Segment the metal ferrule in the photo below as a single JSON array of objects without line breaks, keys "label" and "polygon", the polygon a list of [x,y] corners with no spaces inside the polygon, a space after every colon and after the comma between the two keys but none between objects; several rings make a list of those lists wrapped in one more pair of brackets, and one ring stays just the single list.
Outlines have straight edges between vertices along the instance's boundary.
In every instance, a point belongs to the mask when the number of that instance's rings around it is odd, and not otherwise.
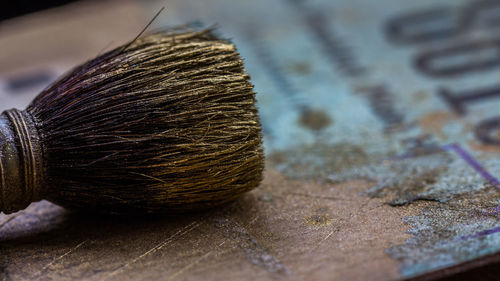
[{"label": "metal ferrule", "polygon": [[28,113],[15,109],[11,109],[3,112],[0,116],[0,212],[8,214],[24,209],[32,202],[41,200],[41,194],[40,190],[42,178],[42,162],[41,151],[39,143],[39,136],[32,117]]}]

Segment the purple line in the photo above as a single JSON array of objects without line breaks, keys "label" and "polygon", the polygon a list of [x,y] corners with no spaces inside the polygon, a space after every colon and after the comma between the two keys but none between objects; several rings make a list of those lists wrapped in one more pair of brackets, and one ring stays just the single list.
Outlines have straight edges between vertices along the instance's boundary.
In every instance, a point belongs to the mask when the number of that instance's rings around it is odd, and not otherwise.
[{"label": "purple line", "polygon": [[[500,206],[495,207],[489,208],[484,211],[478,211],[478,215],[479,214],[483,216],[489,216],[487,217],[493,216],[500,215]],[[500,220],[500,217],[499,218]]]},{"label": "purple line", "polygon": [[464,240],[472,238],[477,238],[479,237],[488,235],[500,232],[500,227],[497,227],[489,229],[476,233],[476,234],[464,236],[460,237],[461,240]]},{"label": "purple line", "polygon": [[455,152],[465,161],[477,172],[485,179],[496,188],[500,190],[500,181],[491,174],[470,154],[459,145],[460,144],[452,143],[454,144],[449,144],[444,146],[443,148],[447,150],[452,150]]},{"label": "purple line", "polygon": [[[447,150],[452,150],[455,152],[465,161],[477,172],[485,179],[496,188],[500,190],[500,181],[491,174],[470,154],[458,144],[454,143],[453,144],[445,145],[443,148]],[[477,238],[483,236],[489,235],[500,232],[500,227],[497,227],[489,229],[476,233],[477,234],[468,235],[460,237],[461,240],[464,240],[472,238]],[[500,210],[500,206],[494,208],[495,214]]]}]

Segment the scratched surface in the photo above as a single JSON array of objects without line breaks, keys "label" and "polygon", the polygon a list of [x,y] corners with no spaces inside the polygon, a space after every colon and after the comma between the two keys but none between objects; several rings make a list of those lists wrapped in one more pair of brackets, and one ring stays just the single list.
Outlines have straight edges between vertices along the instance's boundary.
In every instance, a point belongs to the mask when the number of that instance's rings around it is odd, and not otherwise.
[{"label": "scratched surface", "polygon": [[[392,280],[409,278],[500,252],[500,118],[498,110],[500,103],[500,1],[470,0],[373,1],[369,0],[329,1],[325,0],[235,1],[228,0],[180,1],[167,2],[167,12],[155,23],[156,27],[200,21],[207,25],[218,24],[220,34],[234,41],[242,55],[256,88],[264,131],[267,166],[262,186],[223,208],[176,218],[109,218],[69,212],[46,201],[33,204],[26,210],[9,216],[0,214],[0,280],[281,280]],[[13,107],[24,108],[37,92],[70,67],[133,37],[164,2],[112,2],[80,3],[0,24],[0,110]]]}]

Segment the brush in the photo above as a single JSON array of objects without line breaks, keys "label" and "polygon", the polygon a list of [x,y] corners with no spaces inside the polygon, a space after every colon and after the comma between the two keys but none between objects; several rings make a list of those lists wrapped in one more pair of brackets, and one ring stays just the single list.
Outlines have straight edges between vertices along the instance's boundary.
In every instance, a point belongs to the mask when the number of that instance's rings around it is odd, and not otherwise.
[{"label": "brush", "polygon": [[68,208],[107,213],[164,213],[171,214],[208,208],[225,203],[258,186],[261,181],[264,162],[261,128],[253,88],[240,56],[231,42],[219,38],[211,31],[176,30],[159,32],[137,38],[130,43],[110,51],[75,68],[42,91],[25,110],[8,109],[0,115],[0,212],[11,213],[26,208],[30,203],[44,199]]}]

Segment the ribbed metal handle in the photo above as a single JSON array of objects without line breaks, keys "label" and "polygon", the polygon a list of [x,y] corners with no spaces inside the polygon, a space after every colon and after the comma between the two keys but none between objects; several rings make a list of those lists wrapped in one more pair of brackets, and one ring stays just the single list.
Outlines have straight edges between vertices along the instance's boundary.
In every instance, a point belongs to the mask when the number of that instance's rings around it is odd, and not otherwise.
[{"label": "ribbed metal handle", "polygon": [[39,147],[39,137],[32,118],[26,113],[15,109],[11,109],[3,112],[0,116],[0,212],[7,213],[12,213],[24,209],[32,202],[40,200],[40,189],[42,178],[42,174],[41,151]]}]

